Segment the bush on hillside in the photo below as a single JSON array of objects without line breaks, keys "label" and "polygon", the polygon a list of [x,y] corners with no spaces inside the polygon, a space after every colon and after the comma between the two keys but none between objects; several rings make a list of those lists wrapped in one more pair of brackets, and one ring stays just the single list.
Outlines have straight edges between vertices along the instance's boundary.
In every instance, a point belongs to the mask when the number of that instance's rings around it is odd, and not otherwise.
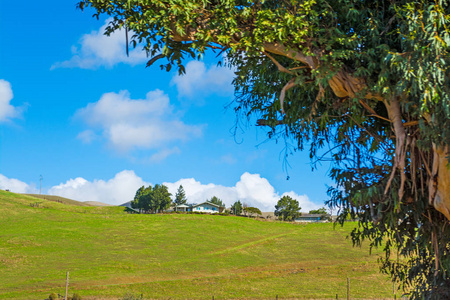
[{"label": "bush on hillside", "polygon": [[48,299],[51,300],[57,300],[58,299],[58,295],[56,293],[52,293],[50,294]]},{"label": "bush on hillside", "polygon": [[79,294],[75,293],[74,293],[72,297],[72,300],[82,300],[82,298]]},{"label": "bush on hillside", "polygon": [[126,293],[128,294],[125,294],[123,298],[120,300],[140,300],[144,299],[142,294],[138,296],[136,296],[130,293]]}]

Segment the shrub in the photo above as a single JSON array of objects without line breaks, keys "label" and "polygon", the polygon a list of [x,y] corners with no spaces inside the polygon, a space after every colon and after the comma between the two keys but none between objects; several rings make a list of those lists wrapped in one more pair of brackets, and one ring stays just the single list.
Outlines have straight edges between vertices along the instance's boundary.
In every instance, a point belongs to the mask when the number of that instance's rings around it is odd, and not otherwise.
[{"label": "shrub", "polygon": [[72,300],[82,300],[82,298],[79,294],[75,293],[74,293],[72,297]]},{"label": "shrub", "polygon": [[123,298],[120,300],[140,300],[144,299],[142,294],[138,296],[136,296],[130,293],[126,293],[128,294],[125,294]]},{"label": "shrub", "polygon": [[57,300],[58,299],[58,295],[55,293],[51,293],[49,296],[49,300]]}]

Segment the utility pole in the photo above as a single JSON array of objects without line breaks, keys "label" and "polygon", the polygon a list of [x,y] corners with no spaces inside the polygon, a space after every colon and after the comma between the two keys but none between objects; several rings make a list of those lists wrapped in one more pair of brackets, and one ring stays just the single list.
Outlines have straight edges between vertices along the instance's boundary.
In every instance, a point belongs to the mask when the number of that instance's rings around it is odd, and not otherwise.
[{"label": "utility pole", "polygon": [[43,176],[41,174],[40,176],[40,190],[39,194],[41,195],[41,191],[42,185]]}]

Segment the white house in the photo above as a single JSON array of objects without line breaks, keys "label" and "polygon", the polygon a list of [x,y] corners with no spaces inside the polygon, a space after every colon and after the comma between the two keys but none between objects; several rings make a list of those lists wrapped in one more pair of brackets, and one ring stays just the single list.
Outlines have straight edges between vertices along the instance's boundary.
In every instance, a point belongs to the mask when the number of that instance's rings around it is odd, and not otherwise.
[{"label": "white house", "polygon": [[220,206],[209,202],[208,201],[198,204],[192,205],[191,211],[194,212],[214,213],[219,213],[220,211]]}]

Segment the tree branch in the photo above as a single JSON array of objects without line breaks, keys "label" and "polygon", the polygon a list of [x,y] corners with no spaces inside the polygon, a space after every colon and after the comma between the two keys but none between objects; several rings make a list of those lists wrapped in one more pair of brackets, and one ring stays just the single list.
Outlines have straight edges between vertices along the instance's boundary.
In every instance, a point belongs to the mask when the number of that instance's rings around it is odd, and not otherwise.
[{"label": "tree branch", "polygon": [[271,60],[277,67],[280,72],[288,73],[289,74],[293,75],[295,74],[280,64],[277,60],[267,53],[268,52],[263,51],[263,55],[264,54],[271,59]]},{"label": "tree branch", "polygon": [[280,105],[282,113],[285,114],[284,107],[283,108],[285,96],[286,91],[295,86],[296,84],[297,86],[296,79],[297,78],[292,78],[282,89],[280,95]]}]

